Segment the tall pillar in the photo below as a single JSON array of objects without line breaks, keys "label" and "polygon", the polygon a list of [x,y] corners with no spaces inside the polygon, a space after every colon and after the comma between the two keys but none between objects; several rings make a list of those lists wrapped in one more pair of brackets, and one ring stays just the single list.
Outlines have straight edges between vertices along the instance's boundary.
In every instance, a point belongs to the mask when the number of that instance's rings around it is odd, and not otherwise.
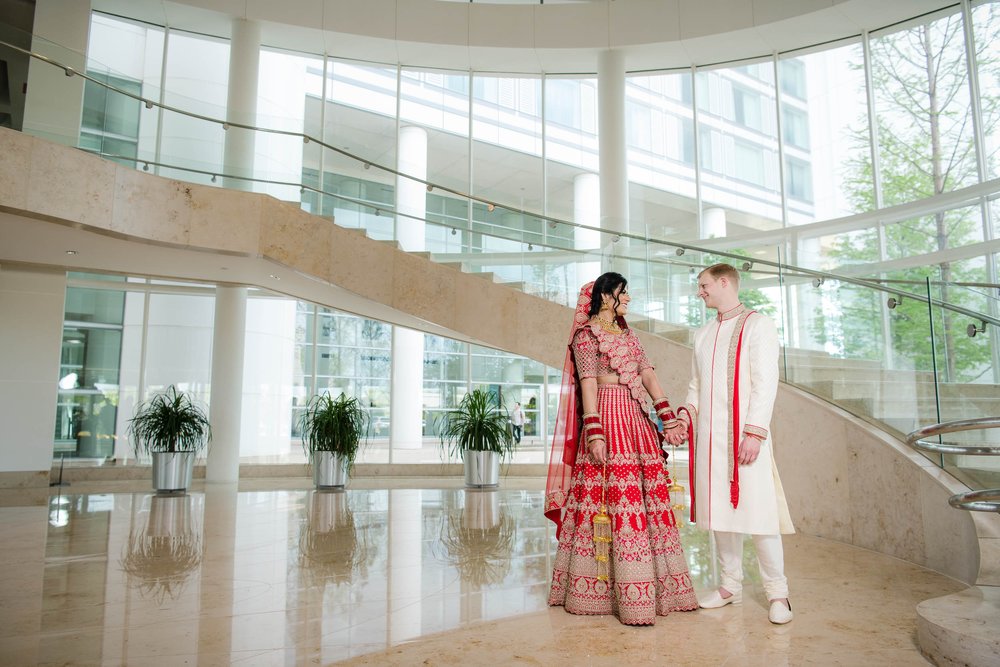
[{"label": "tall pillar", "polygon": [[17,269],[2,265],[0,269],[0,310],[3,322],[0,328],[0,420],[4,425],[0,443],[0,486],[45,486],[53,458],[53,441],[62,340],[66,275],[64,271]]},{"label": "tall pillar", "polygon": [[593,173],[581,173],[574,177],[574,213],[573,222],[594,229],[574,228],[574,249],[590,251],[590,255],[577,263],[576,272],[576,288],[596,278],[601,274],[601,259],[597,253],[601,244],[601,232],[595,231],[601,227],[601,210],[600,179],[598,175]]},{"label": "tall pillar", "polygon": [[[36,59],[31,59],[28,65],[28,76],[23,125],[24,132],[58,143],[74,147],[78,145],[83,103],[84,79],[78,76],[68,77],[63,70]],[[32,50],[48,56],[80,72],[85,72],[91,14],[91,2],[87,0],[35,0]]]},{"label": "tall pillar", "polygon": [[[625,60],[623,51],[608,50],[598,53],[598,104],[600,195],[600,216],[602,229],[612,232],[627,232],[629,219],[625,114]],[[606,268],[625,271],[625,260],[618,259],[607,263]],[[627,244],[623,239],[617,244],[610,246],[610,251],[620,254]]]},{"label": "tall pillar", "polygon": [[212,379],[210,401],[210,416],[213,438],[209,451],[206,472],[206,482],[233,483],[239,480],[239,458],[246,314],[247,288],[220,286],[216,290],[212,366]]},{"label": "tall pillar", "polygon": [[701,239],[720,238],[727,236],[727,227],[726,214],[725,209],[714,207],[712,208],[705,208],[702,212],[699,234]]},{"label": "tall pillar", "polygon": [[[422,333],[394,325],[392,340],[392,373],[390,406],[391,446],[398,449],[419,449],[422,445],[423,379],[424,338]],[[413,217],[396,216],[395,224],[396,238],[403,251],[414,252],[424,251],[425,246],[426,186],[419,182],[397,175],[396,182],[396,211]],[[426,180],[427,168],[427,134],[424,128],[413,126],[400,127],[398,143],[398,171]]]},{"label": "tall pillar", "polygon": [[[422,252],[425,247],[425,224],[423,220],[426,215],[426,186],[420,182],[401,176],[396,176],[396,212],[412,217],[397,216],[395,222],[396,238],[405,252]],[[398,148],[398,171],[424,181],[427,176],[427,133],[424,128],[416,126],[404,126],[399,129]]]},{"label": "tall pillar", "polygon": [[[231,122],[255,125],[261,37],[260,24],[242,19],[234,19],[232,23],[226,119]],[[255,131],[229,127],[225,135],[223,171],[234,176],[253,177],[255,142]],[[223,181],[226,188],[252,190],[252,182],[236,178],[228,178]]]}]

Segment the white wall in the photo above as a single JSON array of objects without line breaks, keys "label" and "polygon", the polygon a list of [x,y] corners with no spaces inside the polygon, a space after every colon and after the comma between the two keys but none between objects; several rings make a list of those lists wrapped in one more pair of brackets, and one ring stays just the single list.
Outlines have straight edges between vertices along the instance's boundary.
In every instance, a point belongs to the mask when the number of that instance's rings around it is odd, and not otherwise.
[{"label": "white wall", "polygon": [[153,294],[150,299],[145,373],[146,377],[145,387],[147,396],[153,391],[161,391],[173,383],[181,390],[193,393],[193,397],[207,407],[211,382],[211,361],[214,315],[214,296],[202,296],[166,294]]},{"label": "white wall", "polygon": [[243,378],[243,401],[240,456],[280,456],[291,452],[291,413],[296,314],[296,303],[293,299],[248,299],[247,306],[245,352]]},{"label": "white wall", "polygon": [[16,270],[0,265],[0,393],[0,472],[48,471],[51,467],[63,320],[66,277],[63,271]]}]

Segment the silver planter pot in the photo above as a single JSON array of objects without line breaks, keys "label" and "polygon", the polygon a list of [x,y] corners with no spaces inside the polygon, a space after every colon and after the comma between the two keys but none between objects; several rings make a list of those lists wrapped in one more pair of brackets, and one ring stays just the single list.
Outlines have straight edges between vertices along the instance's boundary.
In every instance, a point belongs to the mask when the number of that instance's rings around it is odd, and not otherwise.
[{"label": "silver planter pot", "polygon": [[193,470],[196,454],[195,452],[153,452],[152,457],[152,476],[153,488],[159,493],[183,492],[190,487],[193,476]]},{"label": "silver planter pot", "polygon": [[465,485],[472,488],[493,487],[498,486],[499,482],[500,456],[495,452],[464,450],[463,454],[465,481]]},{"label": "silver planter pot", "polygon": [[346,461],[340,456],[334,453],[326,451],[320,451],[312,453],[313,477],[314,484],[317,489],[333,488],[342,488],[346,485],[348,478]]}]

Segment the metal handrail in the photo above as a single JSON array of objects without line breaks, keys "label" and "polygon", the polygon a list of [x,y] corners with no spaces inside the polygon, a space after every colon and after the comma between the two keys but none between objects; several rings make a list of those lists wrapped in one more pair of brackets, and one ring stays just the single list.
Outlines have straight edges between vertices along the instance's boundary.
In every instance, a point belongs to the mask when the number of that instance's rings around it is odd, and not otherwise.
[{"label": "metal handrail", "polygon": [[[688,251],[710,254],[756,265],[770,266],[781,274],[790,272],[822,281],[828,280],[851,284],[895,296],[906,297],[1000,327],[1000,319],[931,297],[905,291],[890,289],[872,281],[756,258],[751,260],[745,256],[724,251],[704,248],[691,244],[665,241],[627,232],[593,227],[507,205],[407,174],[332,145],[303,132],[260,127],[251,124],[219,119],[168,105],[116,87],[40,53],[0,40],[0,45],[9,48],[63,70],[67,77],[78,76],[104,88],[142,103],[149,109],[155,107],[221,126],[224,131],[234,128],[285,136],[300,137],[305,144],[312,142],[361,164],[367,169],[372,168],[422,184],[430,192],[436,189],[470,201],[485,204],[490,211],[500,209],[547,222],[550,226],[559,224],[595,232],[612,238],[616,244],[622,238],[673,248],[679,257]],[[227,178],[260,181],[265,180],[170,165],[170,168],[185,170]],[[389,207],[358,201],[356,203],[372,209],[376,212],[387,211]],[[130,156],[119,156],[138,163],[167,165]],[[286,183],[332,196],[336,195],[302,184]]]},{"label": "metal handrail", "polygon": [[[949,433],[1000,428],[1000,416],[982,418],[950,421],[926,426],[911,432],[906,439],[906,444],[921,451],[933,453],[945,454],[1000,456],[1000,446],[978,446],[928,442],[927,438]],[[987,511],[1000,512],[1000,489],[986,489],[957,494],[949,497],[949,503],[952,507],[972,511]]]}]

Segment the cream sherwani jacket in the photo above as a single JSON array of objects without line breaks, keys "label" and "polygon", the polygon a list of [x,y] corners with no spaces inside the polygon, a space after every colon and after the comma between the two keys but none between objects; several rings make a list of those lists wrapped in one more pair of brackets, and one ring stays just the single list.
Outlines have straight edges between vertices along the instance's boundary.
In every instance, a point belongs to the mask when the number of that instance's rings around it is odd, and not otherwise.
[{"label": "cream sherwani jacket", "polygon": [[[774,323],[767,317],[754,312],[746,318],[739,358],[739,424],[730,424],[730,414],[733,401],[730,384],[731,366],[735,371],[735,352],[744,308],[740,307],[722,319],[715,319],[696,331],[691,380],[686,400],[687,406],[696,419],[693,488],[697,524],[711,530],[766,535],[794,532],[774,460],[770,432],[770,424],[778,383],[778,364],[779,342]],[[752,465],[739,465],[739,499],[736,509],[731,504],[730,481],[731,462],[730,443],[733,439],[734,425],[741,440],[748,431],[765,436],[758,458]]]}]

